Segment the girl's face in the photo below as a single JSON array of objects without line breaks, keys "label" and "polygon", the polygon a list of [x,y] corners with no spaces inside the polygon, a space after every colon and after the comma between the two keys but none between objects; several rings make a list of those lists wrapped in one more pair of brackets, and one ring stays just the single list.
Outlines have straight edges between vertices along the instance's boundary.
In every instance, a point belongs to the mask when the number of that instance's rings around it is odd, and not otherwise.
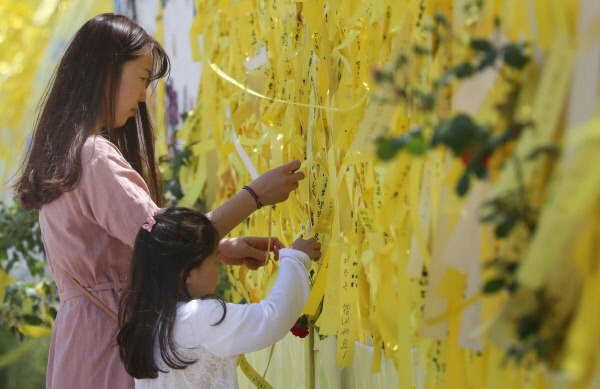
[{"label": "girl's face", "polygon": [[188,292],[193,299],[198,299],[208,294],[214,293],[219,275],[218,258],[218,249],[213,254],[207,258],[198,266],[192,269],[186,281],[186,285]]},{"label": "girl's face", "polygon": [[146,91],[148,83],[148,79],[151,73],[153,65],[153,57],[151,51],[149,53],[123,64],[121,79],[119,90],[115,107],[115,127],[119,127],[125,124],[128,119],[136,114],[139,102],[145,102],[146,98]]}]

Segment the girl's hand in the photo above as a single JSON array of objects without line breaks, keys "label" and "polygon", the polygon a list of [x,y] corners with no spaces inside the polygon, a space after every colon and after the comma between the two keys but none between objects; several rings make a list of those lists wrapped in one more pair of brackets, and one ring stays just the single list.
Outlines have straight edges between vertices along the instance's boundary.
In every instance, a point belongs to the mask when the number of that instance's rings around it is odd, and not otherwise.
[{"label": "girl's hand", "polygon": [[316,260],[320,258],[321,254],[321,245],[316,238],[311,238],[307,240],[299,238],[291,245],[291,248],[297,250],[302,251],[308,255],[312,260]]},{"label": "girl's hand", "polygon": [[287,200],[290,192],[298,188],[298,181],[302,180],[305,176],[303,172],[296,172],[301,166],[300,161],[296,159],[284,165],[277,167],[266,172],[257,178],[249,185],[261,200],[262,205],[272,205]]},{"label": "girl's hand", "polygon": [[[245,264],[250,269],[255,270],[264,265],[267,257],[268,241],[268,237],[244,237],[240,238],[222,239],[219,244],[219,260],[223,263],[231,265],[238,265]],[[277,238],[271,238],[271,244],[270,251],[274,252],[275,261],[279,259],[279,250],[285,247]]]}]

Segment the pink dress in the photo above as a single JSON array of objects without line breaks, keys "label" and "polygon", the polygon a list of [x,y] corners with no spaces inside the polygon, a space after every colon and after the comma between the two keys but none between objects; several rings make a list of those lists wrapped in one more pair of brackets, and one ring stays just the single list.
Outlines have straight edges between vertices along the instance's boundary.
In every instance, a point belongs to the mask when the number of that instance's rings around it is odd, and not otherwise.
[{"label": "pink dress", "polygon": [[63,270],[71,275],[114,312],[118,313],[118,302],[129,272],[131,254],[136,235],[146,218],[154,214],[158,208],[152,200],[145,182],[123,157],[114,145],[100,136],[91,136],[86,141],[81,152],[82,172],[78,186],[40,209],[39,219],[47,258],[60,292],[61,303],[52,334],[47,373],[47,388],[134,388],[134,380],[126,372],[120,359],[116,342],[117,324],[78,290],[64,274]]}]

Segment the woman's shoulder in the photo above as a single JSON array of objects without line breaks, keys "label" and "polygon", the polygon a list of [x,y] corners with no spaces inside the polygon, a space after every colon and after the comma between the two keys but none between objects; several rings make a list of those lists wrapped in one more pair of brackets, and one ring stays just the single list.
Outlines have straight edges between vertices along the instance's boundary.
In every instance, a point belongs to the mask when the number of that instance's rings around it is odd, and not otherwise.
[{"label": "woman's shoulder", "polygon": [[82,148],[81,155],[82,164],[85,165],[107,156],[115,156],[119,158],[123,158],[118,148],[111,142],[105,138],[99,135],[90,135],[85,141]]}]

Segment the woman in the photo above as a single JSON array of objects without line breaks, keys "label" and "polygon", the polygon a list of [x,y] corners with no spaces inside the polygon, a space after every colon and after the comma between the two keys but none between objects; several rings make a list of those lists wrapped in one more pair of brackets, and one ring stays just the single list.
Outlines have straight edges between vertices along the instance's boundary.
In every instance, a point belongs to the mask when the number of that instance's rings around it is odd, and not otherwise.
[{"label": "woman", "polygon": [[[140,226],[161,207],[159,178],[154,153],[154,134],[145,102],[147,86],[169,72],[169,60],[162,47],[140,27],[122,15],[102,14],[88,21],[76,34],[65,51],[47,91],[23,165],[22,172],[15,185],[15,196],[25,209],[40,209],[40,226],[49,264],[59,289],[62,302],[52,334],[47,375],[47,388],[126,388],[134,385],[119,359],[115,338],[118,329],[116,323],[75,286],[79,283],[113,312],[117,312],[118,302],[130,265],[131,249]],[[208,214],[222,238],[258,207],[284,201],[305,175],[297,171],[301,163],[296,160],[262,175],[220,207]],[[219,243],[220,261],[236,265],[245,263],[252,269],[264,264],[267,247],[267,238],[224,239]],[[283,248],[282,244],[274,238],[271,249]]]}]

